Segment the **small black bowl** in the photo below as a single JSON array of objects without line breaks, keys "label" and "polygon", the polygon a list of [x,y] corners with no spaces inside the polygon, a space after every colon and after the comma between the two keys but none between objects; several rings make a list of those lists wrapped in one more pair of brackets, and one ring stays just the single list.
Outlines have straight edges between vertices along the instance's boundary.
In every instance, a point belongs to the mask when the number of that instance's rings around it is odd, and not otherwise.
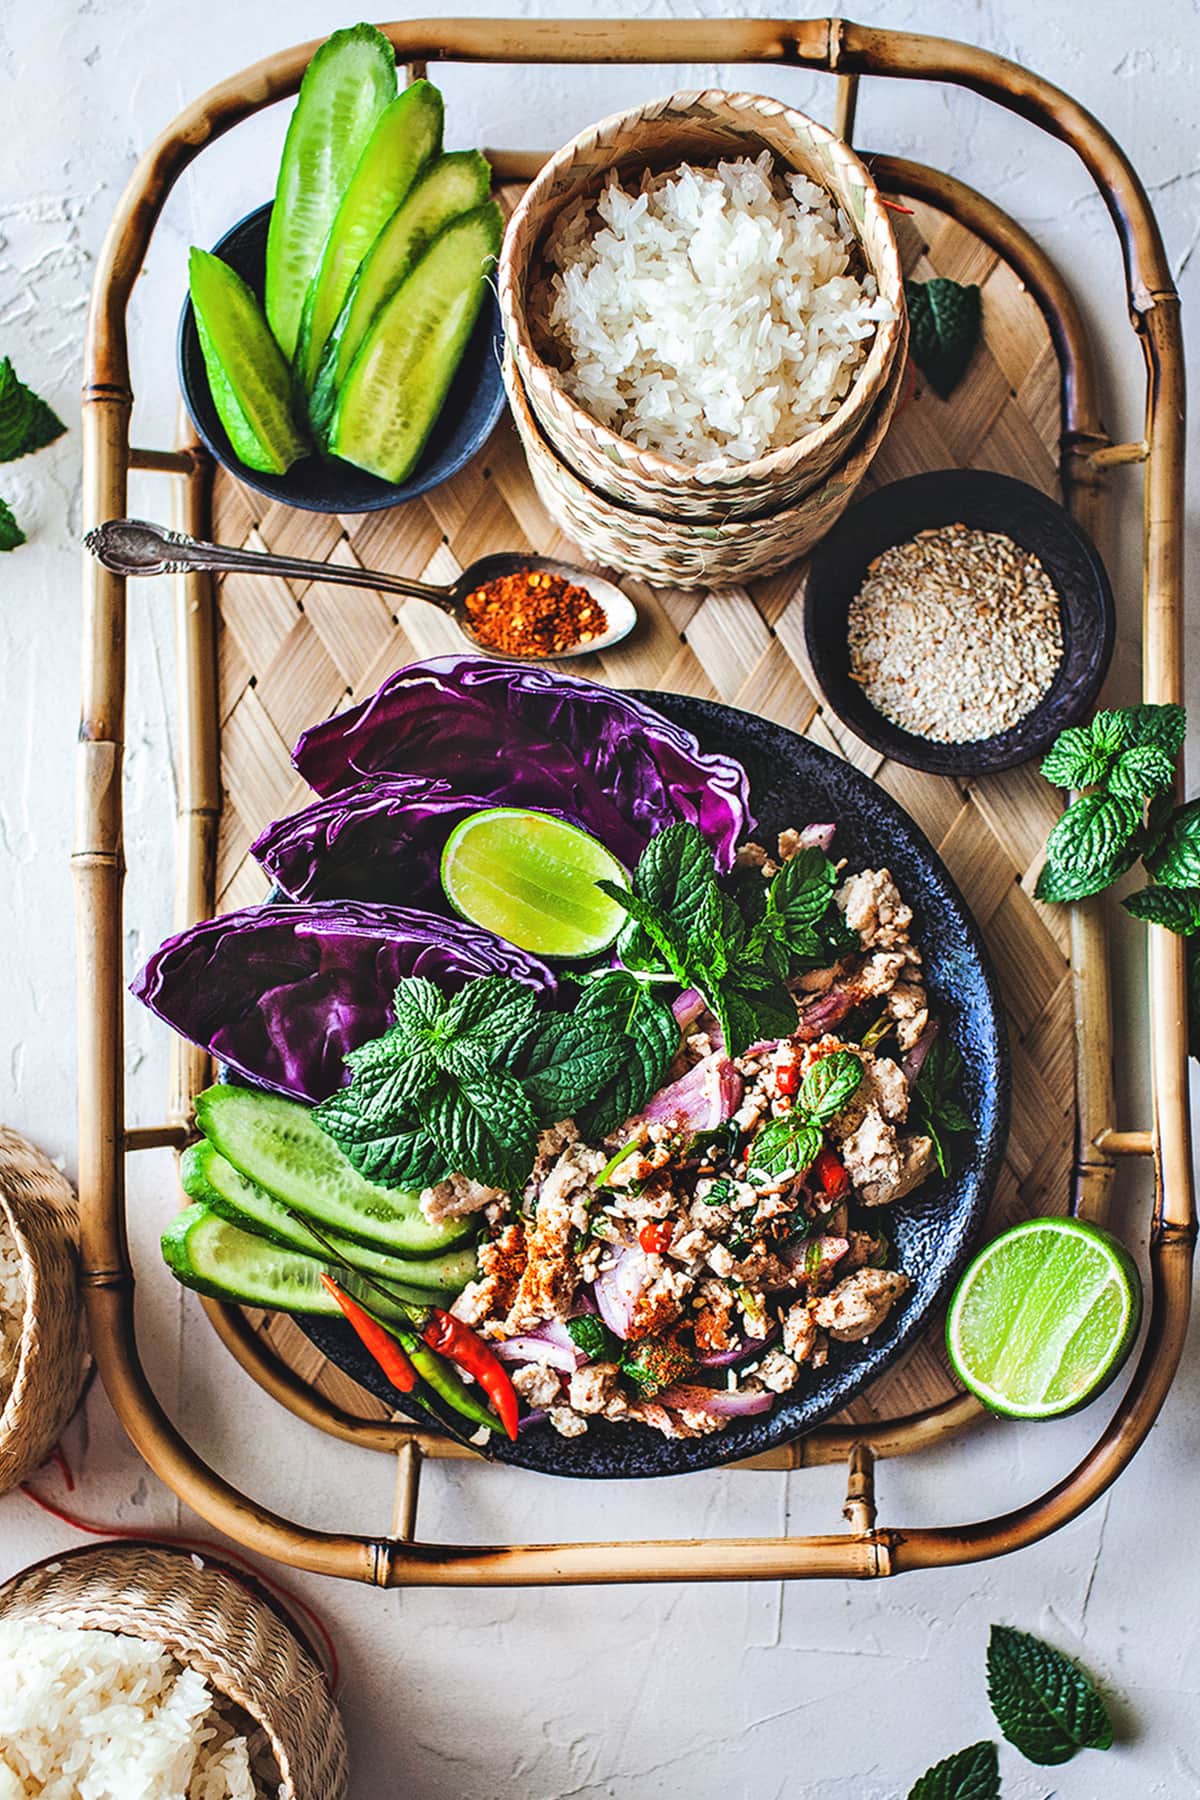
[{"label": "small black bowl", "polygon": [[[502,329],[496,297],[490,287],[476,326],[417,467],[403,484],[390,484],[340,459],[324,459],[315,454],[301,459],[282,476],[251,470],[236,457],[213,402],[190,299],[185,300],[178,333],[177,362],[183,399],[200,439],[220,463],[246,485],[290,506],[315,512],[358,513],[388,509],[427,492],[456,475],[486,442],[506,406],[501,376]],[[272,207],[270,202],[246,216],[217,242],[212,252],[228,263],[261,299],[264,286],[266,243]]]},{"label": "small black bowl", "polygon": [[[1032,485],[986,471],[947,470],[919,475],[887,485],[851,507],[815,551],[808,574],[805,602],[805,631],[809,657],[819,685],[836,713],[860,738],[890,758],[934,774],[965,775],[1000,771],[1040,757],[1064,728],[1076,723],[1091,709],[1107,672],[1115,642],[1115,614],[1110,582],[1097,550],[1064,509]],[[874,557],[926,529],[955,523],[1004,534],[1039,558],[1060,599],[1064,642],[1063,660],[1047,693],[1031,712],[1003,733],[962,744],[942,744],[901,729],[872,706],[849,674],[848,611]]]}]

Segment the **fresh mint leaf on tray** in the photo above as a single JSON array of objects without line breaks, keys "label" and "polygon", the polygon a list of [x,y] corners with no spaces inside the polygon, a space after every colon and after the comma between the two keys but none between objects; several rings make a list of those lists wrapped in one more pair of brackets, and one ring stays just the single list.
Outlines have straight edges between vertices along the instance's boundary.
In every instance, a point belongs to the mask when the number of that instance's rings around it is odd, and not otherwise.
[{"label": "fresh mint leaf on tray", "polygon": [[1063,1654],[1034,1636],[1002,1625],[992,1625],[987,1655],[988,1694],[996,1720],[1004,1736],[1030,1761],[1044,1765],[1068,1762],[1081,1748],[1110,1749],[1113,1743],[1113,1728],[1103,1700],[1088,1675]]},{"label": "fresh mint leaf on tray", "polygon": [[977,285],[965,286],[945,277],[935,277],[923,282],[905,281],[905,290],[910,324],[910,348],[915,363],[942,399],[948,398],[963,377],[979,339],[982,316],[981,291]]},{"label": "fresh mint leaf on tray", "polygon": [[908,1800],[1000,1800],[1000,1785],[997,1750],[994,1742],[982,1741],[955,1753],[936,1764],[920,1777],[909,1793]]},{"label": "fresh mint leaf on tray", "polygon": [[19,379],[8,356],[0,360],[0,462],[12,461],[45,447],[64,434],[66,427],[49,406]]},{"label": "fresh mint leaf on tray", "polygon": [[7,503],[0,498],[0,552],[8,552],[14,550],[27,541],[26,537]]}]

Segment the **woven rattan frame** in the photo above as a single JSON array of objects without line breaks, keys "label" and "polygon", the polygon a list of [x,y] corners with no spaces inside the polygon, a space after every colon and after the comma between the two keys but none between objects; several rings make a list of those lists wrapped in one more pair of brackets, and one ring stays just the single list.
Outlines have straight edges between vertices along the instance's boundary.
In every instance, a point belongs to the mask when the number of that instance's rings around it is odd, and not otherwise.
[{"label": "woven rattan frame", "polygon": [[[181,1144],[189,1137],[188,1097],[204,1079],[204,1058],[186,1048],[176,1055],[171,1114],[161,1126],[127,1130],[124,1111],[121,766],[125,687],[125,584],[89,562],[84,574],[84,687],[75,860],[82,1006],[80,1037],[81,1166],[84,1278],[99,1370],[118,1414],[147,1462],[202,1516],[246,1546],[299,1567],[382,1585],[501,1585],[763,1578],[876,1577],[994,1557],[1035,1542],[1074,1519],[1114,1481],[1146,1437],[1173,1381],[1186,1336],[1196,1227],[1188,1108],[1184,944],[1159,928],[1148,930],[1149,1039],[1155,1117],[1149,1131],[1113,1128],[1106,959],[1101,914],[1093,905],[1072,909],[1079,1139],[1072,1198],[1077,1213],[1102,1215],[1116,1154],[1143,1156],[1153,1179],[1148,1325],[1142,1350],[1118,1405],[1087,1456],[1048,1492],[1002,1516],[957,1526],[878,1528],[871,1475],[872,1454],[894,1454],[936,1443],[977,1415],[968,1399],[879,1425],[818,1427],[773,1466],[848,1458],[847,1533],[802,1538],[549,1545],[445,1546],[412,1540],[421,1439],[400,1428],[361,1422],[319,1400],[259,1342],[237,1313],[220,1313],[217,1326],[251,1372],[296,1414],[354,1441],[400,1450],[405,1487],[394,1533],[373,1537],[314,1531],[272,1514],[215,1474],[175,1431],[148,1385],[138,1354],[123,1210],[125,1154],[150,1145]],[[1074,512],[1088,524],[1107,464],[1144,465],[1144,698],[1155,703],[1182,699],[1183,359],[1178,304],[1159,231],[1143,187],[1113,138],[1073,99],[1014,63],[967,45],[826,19],[581,23],[520,20],[407,22],[386,27],[400,58],[419,70],[430,59],[526,63],[579,61],[771,63],[836,73],[838,130],[851,135],[858,78],[873,75],[950,82],[978,92],[1076,149],[1104,198],[1123,250],[1132,329],[1147,365],[1146,437],[1139,444],[1110,446],[1099,425],[1095,388],[1079,313],[1049,260],[997,207],[948,178],[886,156],[870,159],[879,182],[936,202],[1001,251],[1037,299],[1053,334],[1063,373],[1062,482]],[[180,522],[195,529],[206,517],[206,464],[192,452],[132,451],[125,309],[167,192],[203,145],[261,107],[295,92],[314,43],[273,56],[209,92],[172,123],[135,171],[100,255],[89,323],[84,396],[85,524],[124,513],[129,468],[155,469],[180,476]],[[209,903],[219,805],[212,607],[205,585],[194,578],[179,585],[179,638],[189,678],[182,691],[179,904],[184,918],[199,918]],[[492,155],[502,179],[529,178],[538,159]]]},{"label": "woven rattan frame", "polygon": [[245,1578],[190,1554],[149,1543],[88,1547],[31,1567],[0,1588],[0,1621],[25,1619],[64,1627],[123,1633],[160,1645],[242,1709],[267,1732],[283,1782],[280,1800],[343,1800],[348,1792],[348,1757],[344,1726],[322,1671],[278,1609],[250,1587]]},{"label": "woven rattan frame", "polygon": [[10,1128],[0,1125],[0,1221],[20,1253],[26,1285],[26,1302],[15,1377],[0,1414],[0,1495],[17,1486],[45,1460],[78,1404],[87,1368],[86,1331],[78,1277],[78,1213],[76,1197],[67,1180],[43,1153]]}]

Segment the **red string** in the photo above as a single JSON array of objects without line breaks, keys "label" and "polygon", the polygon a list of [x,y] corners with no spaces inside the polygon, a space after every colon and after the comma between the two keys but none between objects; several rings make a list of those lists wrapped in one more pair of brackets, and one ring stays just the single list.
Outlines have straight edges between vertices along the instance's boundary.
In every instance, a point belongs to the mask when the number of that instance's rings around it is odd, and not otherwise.
[{"label": "red string", "polygon": [[[67,1512],[37,1492],[27,1482],[20,1484],[22,1493],[43,1511],[81,1534],[98,1538],[150,1542],[195,1553],[209,1553],[222,1562],[236,1565],[230,1572],[233,1579],[239,1579],[239,1568],[309,1621],[320,1641],[328,1664],[326,1675],[331,1692],[336,1692],[340,1678],[340,1663],[333,1636],[318,1613],[295,1593],[263,1573],[226,1546],[154,1532],[96,1525]],[[65,1456],[58,1450],[49,1457],[59,1465],[69,1491],[73,1491],[75,1483]],[[242,1579],[240,1584],[251,1590],[250,1583]]]},{"label": "red string", "polygon": [[883,204],[890,209],[911,216],[915,213],[913,208],[880,195]]}]

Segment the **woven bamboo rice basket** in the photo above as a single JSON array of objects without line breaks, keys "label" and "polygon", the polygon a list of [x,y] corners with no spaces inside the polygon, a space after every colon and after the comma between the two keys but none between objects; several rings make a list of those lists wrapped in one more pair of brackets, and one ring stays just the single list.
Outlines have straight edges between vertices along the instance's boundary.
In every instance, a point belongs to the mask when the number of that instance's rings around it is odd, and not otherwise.
[{"label": "woven bamboo rice basket", "polygon": [[503,368],[505,385],[516,426],[538,496],[558,526],[582,548],[589,558],[654,585],[718,587],[772,575],[807,554],[846,510],[886,435],[904,386],[907,327],[905,322],[893,370],[868,429],[846,460],[832,471],[818,489],[772,513],[753,518],[706,521],[668,517],[613,502],[580,479],[555,451],[539,428],[512,357],[506,353]]},{"label": "woven bamboo rice basket", "polygon": [[[667,505],[676,517],[747,516],[788,505],[817,488],[846,457],[872,420],[899,352],[904,328],[903,277],[892,225],[872,177],[847,143],[818,123],[766,96],[710,90],[678,93],[604,120],[580,134],[549,160],[526,192],[506,231],[499,267],[499,294],[506,339],[526,389],[528,402],[546,438],[585,481],[611,498],[652,512]],[[831,194],[858,237],[862,265],[894,308],[894,318],[878,325],[870,350],[840,407],[820,426],[793,443],[748,463],[725,458],[690,464],[637,446],[594,418],[568,395],[542,315],[550,271],[542,255],[550,229],[562,210],[581,197],[595,197],[614,169],[634,188],[647,168],[657,174],[687,161],[702,165],[739,156],[757,156],[766,147],[782,169],[803,173]]]},{"label": "woven bamboo rice basket", "polygon": [[78,1217],[76,1196],[67,1180],[44,1155],[13,1130],[0,1125],[0,1226],[19,1251],[25,1280],[24,1314],[14,1379],[0,1410],[0,1495],[19,1485],[46,1459],[78,1404],[87,1368],[86,1333],[78,1280]]},{"label": "woven bamboo rice basket", "polygon": [[141,1543],[88,1547],[33,1566],[0,1589],[0,1620],[33,1620],[61,1627],[123,1633],[162,1646],[183,1664],[197,1671],[215,1692],[231,1701],[266,1733],[277,1765],[280,1800],[344,1800],[348,1792],[348,1758],[344,1726],[319,1664],[280,1609],[239,1575],[179,1550]]}]

